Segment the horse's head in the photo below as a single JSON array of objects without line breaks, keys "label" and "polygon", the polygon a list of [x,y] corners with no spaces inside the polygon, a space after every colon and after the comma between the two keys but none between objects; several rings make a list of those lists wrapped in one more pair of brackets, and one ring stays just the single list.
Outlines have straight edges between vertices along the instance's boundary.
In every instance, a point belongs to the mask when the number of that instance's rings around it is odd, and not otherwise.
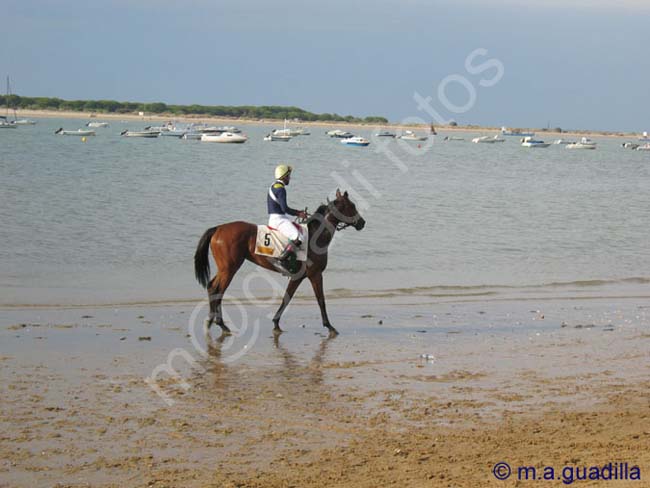
[{"label": "horse's head", "polygon": [[348,192],[341,193],[337,188],[336,197],[335,201],[328,201],[328,207],[331,213],[342,226],[343,227],[352,226],[358,231],[363,229],[365,225],[365,221],[361,216],[358,211],[355,204],[349,199]]}]

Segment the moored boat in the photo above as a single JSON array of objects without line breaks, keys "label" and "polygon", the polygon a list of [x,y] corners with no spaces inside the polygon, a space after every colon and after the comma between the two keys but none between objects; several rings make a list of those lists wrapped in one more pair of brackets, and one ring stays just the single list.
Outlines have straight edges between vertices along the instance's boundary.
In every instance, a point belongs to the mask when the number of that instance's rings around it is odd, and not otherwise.
[{"label": "moored boat", "polygon": [[420,136],[410,130],[405,130],[403,134],[399,136],[398,135],[398,139],[409,141],[425,141],[429,138],[426,136]]},{"label": "moored boat", "polygon": [[139,131],[125,130],[119,135],[126,137],[152,138],[156,138],[160,135],[160,131],[156,130],[147,130]]},{"label": "moored boat", "polygon": [[650,151],[650,143],[648,143],[644,145],[636,148],[637,151]]},{"label": "moored boat", "polygon": [[383,130],[373,135],[376,137],[384,137],[395,138],[396,136],[396,134],[387,130]]},{"label": "moored boat", "polygon": [[585,137],[582,137],[580,141],[575,143],[569,144],[565,147],[568,149],[580,149],[595,150],[596,148],[596,143]]},{"label": "moored boat", "polygon": [[9,122],[5,116],[0,116],[0,128],[5,129],[13,129],[18,128],[16,124],[12,122]]},{"label": "moored boat", "polygon": [[76,129],[78,130],[65,130],[62,128],[60,128],[54,133],[58,135],[75,136],[95,136],[96,132],[92,130]]},{"label": "moored boat", "polygon": [[202,134],[201,139],[202,142],[228,143],[245,143],[248,137],[243,134],[238,134],[231,132],[223,132],[218,134]]},{"label": "moored boat", "polygon": [[540,140],[536,140],[531,137],[525,137],[522,141],[522,147],[533,148],[546,148],[550,146],[550,143],[544,143],[546,142]]},{"label": "moored boat", "polygon": [[89,122],[85,125],[88,127],[93,128],[108,128],[109,126],[110,125],[106,122],[98,122],[92,121],[94,122]]},{"label": "moored boat", "polygon": [[337,129],[329,131],[327,131],[326,134],[334,138],[343,138],[341,139],[353,137],[355,135],[349,132]]},{"label": "moored boat", "polygon": [[352,146],[367,146],[371,143],[370,142],[369,140],[359,136],[352,136],[354,137],[347,138],[340,140],[341,144]]}]

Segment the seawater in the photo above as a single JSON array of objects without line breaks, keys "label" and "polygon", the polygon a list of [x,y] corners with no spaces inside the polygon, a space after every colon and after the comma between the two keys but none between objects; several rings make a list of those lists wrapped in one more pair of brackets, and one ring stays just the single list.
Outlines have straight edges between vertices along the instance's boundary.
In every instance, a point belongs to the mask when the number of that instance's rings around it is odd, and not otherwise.
[{"label": "seawater", "polygon": [[[500,144],[471,144],[470,139],[482,133],[463,133],[464,141],[442,142],[443,132],[431,144],[373,138],[368,148],[348,147],[325,135],[327,128],[311,127],[311,135],[298,137],[286,143],[262,141],[269,125],[240,125],[250,140],[243,145],[213,144],[166,137],[155,139],[123,138],[118,134],[125,129],[141,129],[152,121],[115,122],[84,142],[78,137],[53,135],[56,128],[77,129],[89,120],[41,119],[36,126],[0,131],[0,304],[54,304],[106,303],[203,298],[204,292],[193,279],[193,253],[204,229],[233,220],[261,223],[266,221],[266,195],[276,165],[281,162],[295,166],[289,193],[289,205],[313,210],[338,188],[352,192],[368,224],[361,233],[349,228],[338,235],[331,249],[325,284],[329,290],[344,295],[384,294],[431,295],[501,293],[505,290],[536,294],[541,290],[596,290],[598,295],[623,288],[631,295],[647,294],[650,275],[648,211],[650,207],[650,153],[622,149],[618,138],[597,138],[597,151],[566,150],[564,145],[535,150],[522,148],[517,137]],[[236,295],[242,278],[255,268],[246,263],[231,291]],[[376,129],[354,129],[358,135],[370,138]],[[256,279],[254,286],[263,294],[269,283]],[[302,293],[311,293],[306,283]]]}]

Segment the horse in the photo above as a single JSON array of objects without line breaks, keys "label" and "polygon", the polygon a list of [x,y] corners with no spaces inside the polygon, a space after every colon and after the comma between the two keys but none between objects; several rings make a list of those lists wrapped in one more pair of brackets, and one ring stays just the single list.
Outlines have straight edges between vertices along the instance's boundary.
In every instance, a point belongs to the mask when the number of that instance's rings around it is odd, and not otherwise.
[{"label": "horse", "polygon": [[[272,259],[255,253],[257,230],[257,225],[241,221],[235,221],[207,229],[198,242],[194,258],[195,275],[197,280],[208,292],[210,311],[206,324],[208,331],[214,322],[221,327],[223,335],[232,333],[224,322],[222,314],[222,299],[233,278],[245,260],[272,271],[279,272]],[[328,329],[331,336],[339,334],[327,317],[322,274],[326,269],[328,258],[328,248],[336,232],[350,226],[359,231],[364,228],[365,222],[350,199],[346,190],[343,194],[337,189],[335,199],[319,206],[315,213],[307,220],[309,235],[307,258],[299,271],[291,275],[281,304],[273,318],[273,332],[277,334],[281,333],[280,318],[302,281],[307,277],[311,283],[320,309],[323,326]],[[210,249],[217,267],[217,274],[210,280],[210,270],[209,253]]]}]

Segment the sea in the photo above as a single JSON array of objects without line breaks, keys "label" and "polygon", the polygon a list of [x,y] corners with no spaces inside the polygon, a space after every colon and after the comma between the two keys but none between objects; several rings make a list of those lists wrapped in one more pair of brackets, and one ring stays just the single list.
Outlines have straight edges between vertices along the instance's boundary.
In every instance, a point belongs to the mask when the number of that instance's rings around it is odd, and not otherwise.
[{"label": "sea", "polygon": [[[89,119],[40,119],[36,125],[0,131],[0,306],[45,305],[78,305],[169,302],[204,298],[205,292],[194,279],[193,258],[198,240],[207,228],[234,220],[262,223],[266,222],[266,198],[275,165],[282,163],[294,166],[288,197],[290,206],[314,210],[338,189],[347,190],[367,223],[362,232],[349,228],[338,233],[331,247],[325,279],[326,292],[338,297],[382,297],[458,299],[481,296],[487,299],[518,297],[650,296],[650,153],[622,149],[620,138],[596,137],[597,150],[569,150],[558,144],[545,149],[524,149],[516,136],[496,144],[472,144],[469,140],[485,132],[443,132],[423,143],[373,137],[380,127],[353,129],[354,133],[371,139],[369,147],[347,147],[324,133],[332,127],[310,127],[311,134],[283,142],[269,142],[262,139],[273,127],[265,124],[238,125],[250,139],[244,144],[218,144],[164,137],[149,139],[120,137],[120,132],[153,124],[146,120],[110,121],[110,127],[96,129],[96,137],[55,136],[56,128],[75,129],[83,127]],[[230,290],[235,297],[244,285],[264,297],[274,287],[253,265],[245,264]],[[465,138],[461,141],[444,141],[445,134]],[[284,284],[286,279],[273,275],[274,283]],[[299,292],[312,294],[306,284]]]}]

